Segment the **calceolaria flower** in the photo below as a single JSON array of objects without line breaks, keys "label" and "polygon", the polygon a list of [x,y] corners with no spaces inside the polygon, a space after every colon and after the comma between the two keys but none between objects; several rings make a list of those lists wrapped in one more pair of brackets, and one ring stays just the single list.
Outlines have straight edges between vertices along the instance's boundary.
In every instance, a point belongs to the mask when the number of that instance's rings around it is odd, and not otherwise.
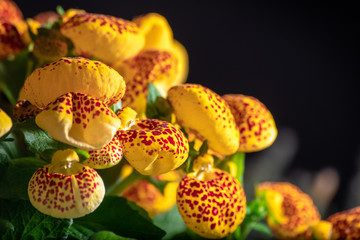
[{"label": "calceolaria flower", "polygon": [[17,30],[15,26],[5,20],[1,18],[0,19],[0,59],[5,57],[19,53],[20,51],[24,49],[25,45],[21,38],[21,37]]},{"label": "calceolaria flower", "polygon": [[162,213],[166,212],[172,208],[176,203],[176,190],[178,186],[178,182],[180,177],[177,171],[171,171],[164,174],[153,176],[158,181],[167,181],[167,182],[162,192],[154,185],[148,181],[144,180],[138,180],[133,183],[121,192],[121,196],[122,196],[129,200],[134,202],[148,212],[150,216],[155,216]]},{"label": "calceolaria flower", "polygon": [[205,160],[203,165],[197,163],[196,166],[200,168],[193,172],[188,174],[180,181],[177,193],[177,204],[179,212],[187,226],[196,233],[203,237],[214,239],[222,238],[232,233],[244,219],[246,211],[246,199],[244,191],[239,181],[227,172],[213,167],[211,162],[208,157],[203,157],[200,161]]},{"label": "calceolaria flower", "polygon": [[99,206],[103,199],[105,194],[105,188],[102,180],[95,170],[80,163],[78,155],[73,150],[69,150],[58,151],[55,153],[50,164],[43,166],[34,173],[28,185],[28,192],[30,201],[34,207],[43,213],[58,218],[76,218],[81,217],[94,211]]},{"label": "calceolaria flower", "polygon": [[327,218],[327,221],[331,222],[333,226],[332,234],[331,239],[334,240],[341,240],[339,239],[345,240],[360,239],[360,207],[357,207],[352,209],[336,213]]},{"label": "calceolaria flower", "polygon": [[189,148],[187,139],[181,131],[168,122],[155,119],[139,119],[134,121],[132,125],[128,129],[120,130],[116,134],[123,148],[125,158],[126,158],[131,165],[133,167],[143,175],[157,175],[168,172],[178,167],[187,159]]},{"label": "calceolaria flower", "polygon": [[83,12],[79,12],[65,22],[61,27],[61,33],[72,41],[78,51],[83,52],[91,56],[96,57],[102,61],[109,64],[117,61],[126,59],[135,56],[140,51],[144,44],[144,37],[140,33],[137,25],[133,22],[111,16],[99,14],[95,14]]},{"label": "calceolaria flower", "polygon": [[236,124],[238,127],[240,135],[240,142],[238,151],[245,152],[250,152],[259,151],[264,149],[270,146],[275,140],[277,136],[277,129],[272,115],[265,105],[263,104],[257,99],[253,97],[239,94],[228,94],[223,96],[223,98],[228,104],[235,119]]},{"label": "calceolaria flower", "polygon": [[171,87],[168,92],[168,98],[174,110],[178,123],[182,126],[186,128],[191,132],[195,133],[197,137],[203,140],[207,138],[209,147],[220,154],[225,155],[229,155],[235,153],[239,147],[239,132],[235,122],[234,117],[224,99],[209,89],[197,84],[185,84]]},{"label": "calceolaria flower", "polygon": [[112,65],[124,78],[128,87],[122,102],[124,106],[128,106],[134,109],[141,114],[145,111],[148,86],[150,82],[154,84],[161,94],[165,97],[168,89],[173,86],[185,82],[188,72],[188,58],[186,49],[178,42],[174,39],[170,25],[164,17],[155,13],[149,13],[136,18],[132,21],[138,25],[140,32],[145,37],[145,44],[141,51],[134,57],[122,61],[118,61]]},{"label": "calceolaria flower", "polygon": [[125,91],[125,83],[120,75],[113,69],[102,63],[97,61],[93,61],[83,58],[62,58],[57,61],[53,62],[35,70],[26,80],[22,91],[20,95],[20,99],[25,99],[38,108],[43,109],[40,113],[36,115],[36,122],[38,126],[49,132],[51,136],[55,139],[86,150],[93,150],[102,148],[109,143],[120,126],[120,120],[109,107],[118,102],[122,97]]},{"label": "calceolaria flower", "polygon": [[8,133],[12,126],[12,122],[10,117],[0,108],[0,137],[4,136],[7,132]]},{"label": "calceolaria flower", "polygon": [[68,51],[68,45],[65,39],[58,30],[52,29],[45,35],[38,35],[34,41],[34,45],[33,52],[36,57],[44,61],[53,61],[57,60],[61,57],[67,56],[66,55]]},{"label": "calceolaria flower", "polygon": [[331,231],[331,225],[321,220],[319,213],[311,198],[294,185],[286,182],[274,183],[268,182],[257,185],[256,194],[261,195],[264,191],[270,214],[267,218],[268,225],[277,239],[281,239],[288,240],[292,239],[296,240],[303,239],[313,239],[315,236],[318,239],[330,239]]}]

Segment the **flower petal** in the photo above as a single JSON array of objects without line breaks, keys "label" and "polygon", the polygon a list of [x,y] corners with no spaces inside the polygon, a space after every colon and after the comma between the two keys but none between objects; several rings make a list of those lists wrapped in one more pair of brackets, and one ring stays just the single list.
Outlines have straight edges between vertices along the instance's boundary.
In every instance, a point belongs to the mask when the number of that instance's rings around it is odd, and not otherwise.
[{"label": "flower petal", "polygon": [[178,167],[187,159],[188,153],[188,141],[181,131],[177,129],[171,124],[167,122],[154,119],[148,119],[144,120],[136,120],[133,126],[128,130],[118,130],[117,135],[124,150],[124,156],[133,167],[143,175],[156,175],[168,172]]},{"label": "flower petal", "polygon": [[12,24],[3,19],[0,18],[0,59],[6,57],[10,55],[16,54],[18,53],[25,48],[25,45],[21,38],[21,37],[16,27]]},{"label": "flower petal", "polygon": [[138,53],[144,44],[144,37],[139,32],[139,30],[136,24],[126,20],[106,15],[86,13],[78,13],[61,26],[61,32],[67,37],[71,39],[75,46],[77,48],[81,51],[96,57],[105,62],[110,63],[126,59],[132,57]]},{"label": "flower petal", "polygon": [[84,164],[95,169],[102,169],[109,168],[117,164],[121,161],[123,154],[122,148],[119,141],[115,136],[106,146],[98,150],[93,150],[89,151],[90,158],[84,161],[83,164]]},{"label": "flower petal", "polygon": [[52,163],[42,167],[35,172],[30,180],[28,187],[28,192],[30,201],[34,207],[43,213],[58,218],[76,218],[81,217],[94,211],[99,206],[103,199],[105,194],[105,189],[103,181],[96,171],[84,165],[77,162],[78,158],[76,154],[73,150],[66,150],[55,153]]},{"label": "flower petal", "polygon": [[148,50],[146,51],[142,51],[134,57],[118,63],[112,66],[124,77],[127,87],[126,92],[122,101],[123,106],[129,106],[139,113],[143,113],[146,109],[146,105],[148,89],[148,84],[152,82],[164,97],[168,89],[172,86],[182,82],[184,78],[184,74],[182,66],[181,59],[179,59],[172,53],[168,51],[152,50]]},{"label": "flower petal", "polygon": [[263,104],[257,99],[253,97],[239,94],[228,94],[223,96],[223,99],[226,101],[230,108],[240,132],[240,140],[239,151],[246,152],[250,152],[259,151],[264,149],[270,146],[275,140],[277,136],[277,129],[272,115],[265,105]]},{"label": "flower petal", "polygon": [[331,222],[333,226],[333,232],[331,238],[335,240],[339,239],[360,239],[360,207],[356,207],[349,210],[344,211],[336,213],[328,217],[327,221]]},{"label": "flower petal", "polygon": [[12,126],[12,122],[10,117],[0,108],[0,137],[4,136],[7,132],[9,132]]},{"label": "flower petal", "polygon": [[148,212],[150,216],[154,216],[165,212],[171,209],[175,205],[176,201],[176,191],[178,184],[177,182],[171,182],[167,183],[164,189],[164,193],[161,193],[159,189],[157,189],[154,185],[147,181],[143,180],[138,180],[129,186],[122,192],[122,196],[129,200],[134,202],[138,205],[143,208]]},{"label": "flower petal", "polygon": [[39,108],[45,108],[49,103],[54,101],[59,97],[69,92],[79,92],[97,98],[109,106],[113,105],[121,99],[125,92],[125,83],[122,78],[115,70],[104,64],[98,61],[94,61],[83,58],[63,58],[34,70],[32,74],[26,79],[20,99],[26,99]]},{"label": "flower petal", "polygon": [[39,113],[36,117],[36,124],[41,128],[49,132],[50,135],[55,139],[86,150],[92,150],[101,148],[110,142],[120,125],[120,121],[112,110],[103,103],[97,99],[80,93],[69,93],[60,97],[54,102],[48,105],[46,109]]},{"label": "flower petal", "polygon": [[246,211],[246,199],[244,191],[242,187],[238,181],[228,173],[219,169],[215,168],[210,171],[202,174],[203,178],[200,180],[196,177],[197,172],[191,173],[185,176],[180,183],[177,192],[177,203],[178,209],[186,225],[192,230],[201,236],[207,238],[222,238],[234,232],[238,226],[244,219]]},{"label": "flower petal", "polygon": [[[277,219],[280,222],[276,222],[270,217],[268,217],[268,224],[277,239],[311,239],[312,233],[312,227],[320,221],[320,215],[311,198],[294,185],[285,182],[279,183],[265,182],[257,186],[257,194],[261,194],[265,190],[270,211],[276,216],[283,216]],[[279,195],[281,199],[277,198],[275,194]]]},{"label": "flower petal", "polygon": [[218,95],[209,89],[197,84],[185,84],[173,87],[168,92],[168,98],[172,105],[179,124],[187,128],[196,133],[197,137],[208,140],[208,146],[218,153],[225,155],[230,155],[237,151],[239,146],[239,132],[234,120],[234,118],[226,102]]}]

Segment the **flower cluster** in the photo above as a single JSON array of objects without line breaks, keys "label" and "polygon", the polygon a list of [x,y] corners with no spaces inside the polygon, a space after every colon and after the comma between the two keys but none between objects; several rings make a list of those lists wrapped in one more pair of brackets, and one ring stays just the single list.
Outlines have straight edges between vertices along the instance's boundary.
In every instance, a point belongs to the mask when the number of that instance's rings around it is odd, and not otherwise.
[{"label": "flower cluster", "polygon": [[[231,235],[245,238],[250,228],[255,226],[255,215],[242,187],[245,153],[260,151],[272,145],[277,136],[277,130],[273,116],[264,104],[254,97],[240,94],[228,94],[221,96],[200,84],[185,84],[189,68],[187,50],[173,37],[172,30],[166,18],[156,13],[148,13],[130,20],[73,9],[41,13],[33,18],[24,20],[20,10],[11,0],[0,0],[0,61],[10,63],[23,55],[27,61],[25,76],[21,81],[22,87],[15,92],[8,91],[6,79],[0,79],[0,89],[8,97],[12,118],[0,108],[0,141],[11,141],[9,135],[27,145],[26,154],[43,163],[29,178],[27,192],[29,201],[40,212],[55,218],[68,219],[82,218],[100,208],[105,196],[114,196],[132,201],[145,210],[152,217],[169,212],[176,205],[178,214],[189,229],[204,238],[217,239]],[[309,196],[290,183],[273,183],[268,182],[257,185],[255,199],[264,203],[255,210],[263,209],[269,229],[277,239],[359,239],[359,224],[358,209],[336,214],[324,221]]]}]

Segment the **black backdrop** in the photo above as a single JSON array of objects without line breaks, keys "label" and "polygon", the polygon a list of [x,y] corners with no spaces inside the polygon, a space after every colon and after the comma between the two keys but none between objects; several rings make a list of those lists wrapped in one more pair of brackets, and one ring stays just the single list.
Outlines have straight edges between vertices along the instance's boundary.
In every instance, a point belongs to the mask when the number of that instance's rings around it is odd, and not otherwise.
[{"label": "black backdrop", "polygon": [[341,187],[335,199],[341,207],[350,180],[355,174],[360,145],[359,134],[359,90],[358,39],[354,37],[359,30],[359,18],[355,6],[344,3],[297,2],[249,1],[163,1],[111,1],[107,0],[97,1],[31,1],[16,1],[26,17],[31,17],[42,11],[55,10],[57,3],[66,8],[80,8],[90,12],[107,14],[131,20],[134,16],[150,12],[158,12],[167,18],[174,32],[174,37],[187,48],[190,60],[190,68],[188,82],[203,84],[221,95],[227,93],[240,93],[257,97],[270,109],[280,129],[285,126],[294,129],[299,139],[299,149],[289,169],[299,167],[316,171],[325,166],[332,166],[339,170],[341,178]]}]

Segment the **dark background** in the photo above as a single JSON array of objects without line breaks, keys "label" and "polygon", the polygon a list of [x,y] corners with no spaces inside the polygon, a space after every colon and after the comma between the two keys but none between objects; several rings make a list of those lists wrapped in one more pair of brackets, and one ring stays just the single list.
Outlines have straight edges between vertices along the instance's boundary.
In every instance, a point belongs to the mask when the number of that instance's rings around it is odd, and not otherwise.
[{"label": "dark background", "polygon": [[[26,17],[32,17],[42,11],[55,10],[56,4],[61,4],[64,9],[79,8],[89,12],[107,14],[130,20],[138,15],[150,12],[158,12],[167,18],[174,32],[174,37],[186,47],[190,58],[190,66],[188,82],[203,84],[221,95],[228,93],[240,93],[257,97],[267,106],[272,113],[279,128],[279,135],[284,127],[292,129],[297,138],[298,147],[294,158],[286,168],[287,173],[299,168],[316,172],[324,167],[333,166],[340,174],[340,188],[333,202],[335,211],[344,209],[350,182],[358,171],[360,122],[358,116],[360,105],[358,94],[359,68],[358,62],[359,56],[358,45],[359,39],[354,37],[359,30],[359,15],[355,6],[347,3],[293,2],[264,1],[202,1],[115,1],[103,0],[101,1],[16,1]],[[248,162],[257,155],[249,154]],[[356,200],[352,205],[360,205]]]}]

